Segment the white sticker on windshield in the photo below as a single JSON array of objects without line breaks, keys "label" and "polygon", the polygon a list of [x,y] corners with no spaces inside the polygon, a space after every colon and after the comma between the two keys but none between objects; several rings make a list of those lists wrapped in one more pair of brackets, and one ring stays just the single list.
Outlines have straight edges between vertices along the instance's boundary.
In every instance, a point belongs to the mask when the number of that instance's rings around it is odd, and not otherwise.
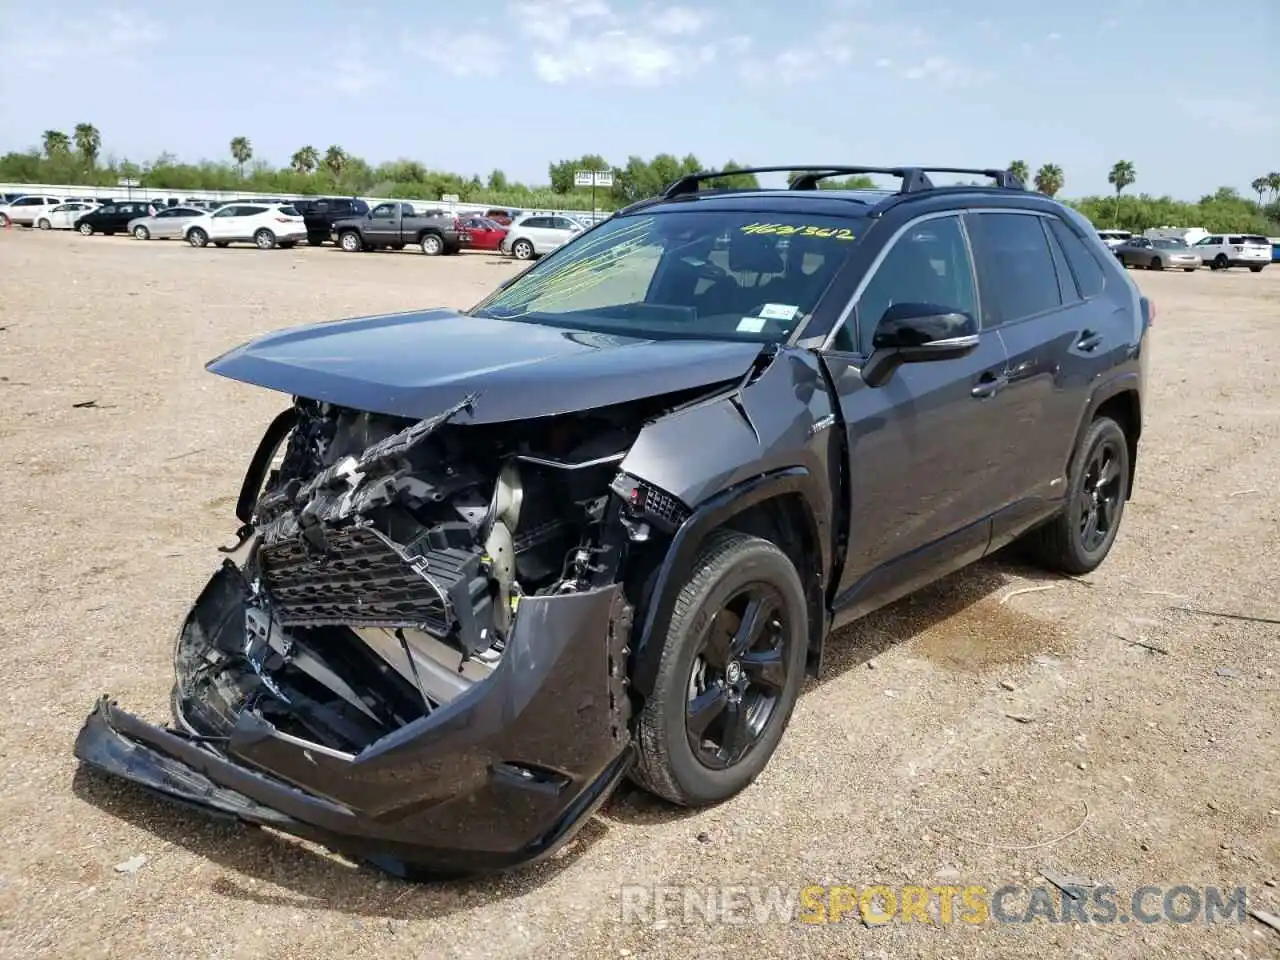
[{"label": "white sticker on windshield", "polygon": [[761,318],[783,321],[791,320],[796,314],[798,307],[793,305],[766,303],[760,310],[759,314]]},{"label": "white sticker on windshield", "polygon": [[740,332],[747,332],[756,333],[762,331],[767,321],[766,317],[743,317],[739,322],[736,329]]}]

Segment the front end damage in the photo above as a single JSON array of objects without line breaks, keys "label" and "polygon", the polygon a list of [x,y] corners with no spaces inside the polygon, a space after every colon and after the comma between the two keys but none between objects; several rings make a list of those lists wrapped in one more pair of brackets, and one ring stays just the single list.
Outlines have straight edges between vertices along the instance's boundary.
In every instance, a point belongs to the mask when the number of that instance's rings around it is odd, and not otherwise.
[{"label": "front end damage", "polygon": [[431,419],[414,421],[301,399],[268,432],[250,467],[241,501],[241,541],[205,587],[181,627],[176,650],[172,726],[152,726],[103,697],[80,732],[74,751],[83,763],[207,811],[286,831],[405,875],[453,875],[520,865],[545,855],[573,834],[627,772],[631,756],[626,668],[634,605],[668,535],[686,515],[683,503],[618,472],[642,425],[685,399],[668,395],[573,415],[501,424],[462,423],[473,397]]}]

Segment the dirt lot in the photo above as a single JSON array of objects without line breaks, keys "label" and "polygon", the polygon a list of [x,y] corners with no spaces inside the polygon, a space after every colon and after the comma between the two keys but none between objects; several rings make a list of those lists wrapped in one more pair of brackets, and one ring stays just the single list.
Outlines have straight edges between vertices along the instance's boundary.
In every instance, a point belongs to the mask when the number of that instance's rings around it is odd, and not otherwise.
[{"label": "dirt lot", "polygon": [[[579,956],[1107,957],[1280,956],[1280,935],[1257,923],[891,925],[687,922],[674,910],[665,924],[622,923],[621,884],[781,884],[1034,884],[1043,866],[1117,888],[1122,909],[1142,884],[1247,886],[1250,905],[1280,915],[1280,610],[1280,271],[1138,275],[1159,306],[1138,484],[1115,552],[1099,572],[1081,581],[1047,578],[1012,562],[987,562],[874,616],[837,637],[825,676],[804,694],[780,751],[754,788],[722,807],[688,816],[626,789],[559,859],[523,875],[454,885],[409,886],[268,833],[217,824],[76,771],[70,747],[82,719],[101,691],[156,720],[166,719],[173,632],[234,529],[233,502],[250,451],[283,398],[204,374],[202,363],[245,338],[288,324],[435,304],[468,305],[516,268],[487,254],[433,260],[410,254],[345,255],[329,249],[195,251],[179,244],[9,231],[0,234],[0,499],[8,512],[0,549],[0,751],[0,955],[7,957],[411,957],[544,955],[548,949]],[[133,873],[115,868],[138,856],[147,858]]]}]

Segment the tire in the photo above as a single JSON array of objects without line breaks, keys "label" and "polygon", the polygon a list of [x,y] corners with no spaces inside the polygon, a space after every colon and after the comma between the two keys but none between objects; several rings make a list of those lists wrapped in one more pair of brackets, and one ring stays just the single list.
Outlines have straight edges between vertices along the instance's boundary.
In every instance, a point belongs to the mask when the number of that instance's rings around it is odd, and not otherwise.
[{"label": "tire", "polygon": [[323,233],[314,232],[308,234],[307,239],[309,245],[314,246],[320,246],[324,244],[328,238],[328,235]]},{"label": "tire", "polygon": [[11,226],[11,220],[6,214],[0,213],[0,228],[7,228]]},{"label": "tire", "polygon": [[1157,271],[1163,271],[1164,267],[1162,260],[1158,257],[1154,257],[1149,264],[1149,269]]},{"label": "tire", "polygon": [[[724,801],[747,787],[765,767],[783,734],[803,684],[808,638],[807,606],[802,582],[791,560],[772,542],[733,531],[721,531],[711,536],[695,563],[691,577],[679,592],[661,654],[653,693],[636,720],[637,763],[630,776],[644,788],[676,804],[699,807]],[[738,626],[752,597],[774,604],[779,615],[766,614],[758,640],[775,645],[768,672],[761,667],[762,650],[755,653],[756,668],[746,666],[749,657],[727,659],[717,655],[731,639],[728,632],[714,634],[710,628],[730,615],[729,628]],[[711,754],[708,739],[723,752],[727,721],[734,717],[750,718],[760,728],[745,731],[749,744],[737,758]],[[689,727],[691,706],[699,700],[718,705],[696,748]],[[751,717],[758,708],[765,715]]]},{"label": "tire", "polygon": [[402,251],[406,244],[393,244],[388,248],[393,251]]},{"label": "tire", "polygon": [[360,252],[364,249],[364,245],[358,232],[354,231],[344,231],[338,238],[339,245],[344,252]]},{"label": "tire", "polygon": [[[1087,430],[1074,459],[1068,484],[1066,506],[1058,517],[1028,535],[1028,544],[1035,558],[1046,568],[1072,575],[1089,573],[1098,567],[1107,556],[1117,536],[1129,491],[1130,473],[1130,452],[1125,434],[1116,422],[1106,417],[1098,417]],[[1089,516],[1095,515],[1093,529],[1096,534],[1099,521],[1106,520],[1106,534],[1095,540],[1089,540]],[[1101,503],[1111,504],[1105,515],[1097,509]],[[1098,484],[1098,466],[1107,479]]]},{"label": "tire", "polygon": [[193,247],[202,248],[208,244],[208,235],[202,228],[196,227],[188,231],[187,236],[188,243]]},{"label": "tire", "polygon": [[1193,267],[1186,267],[1182,269],[1185,271],[1183,272],[1196,272],[1197,268]]},{"label": "tire", "polygon": [[444,252],[444,240],[439,234],[429,233],[423,236],[420,241],[420,246],[423,254],[429,256],[438,256]]},{"label": "tire", "polygon": [[266,228],[262,228],[255,232],[253,239],[256,246],[262,250],[269,250],[275,248],[277,244],[277,239],[273,232]]},{"label": "tire", "polygon": [[511,249],[513,257],[518,260],[531,260],[534,256],[534,247],[530,241],[522,238],[517,240],[511,245]]},{"label": "tire", "polygon": [[45,218],[40,218],[37,225],[40,230],[47,231],[52,229],[51,222]]},{"label": "tire", "polygon": [[134,228],[133,234],[136,239],[145,241],[150,239],[150,234],[147,228],[143,225],[140,225]]},{"label": "tire", "polygon": [[1217,255],[1212,263],[1213,269],[1223,269],[1221,270],[1229,269],[1229,262],[1224,254]]},{"label": "tire", "polygon": [[82,223],[78,228],[78,232],[83,236],[92,236],[94,232],[94,229],[92,225],[87,223]]},{"label": "tire", "polygon": [[291,240],[286,241],[280,241],[278,245],[281,249],[293,249],[296,245],[297,241]]},{"label": "tire", "polygon": [[1251,272],[1255,273],[1259,273],[1263,271],[1263,266],[1250,266],[1249,268]]},{"label": "tire", "polygon": [[229,245],[229,241],[214,241],[213,245],[217,248],[222,249],[226,249]]}]

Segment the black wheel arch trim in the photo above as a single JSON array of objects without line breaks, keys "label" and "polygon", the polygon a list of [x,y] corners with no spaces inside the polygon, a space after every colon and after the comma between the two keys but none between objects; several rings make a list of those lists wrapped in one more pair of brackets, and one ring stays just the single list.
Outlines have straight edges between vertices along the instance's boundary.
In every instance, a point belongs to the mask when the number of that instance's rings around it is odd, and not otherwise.
[{"label": "black wheel arch trim", "polygon": [[1141,401],[1142,393],[1142,375],[1135,370],[1119,374],[1096,387],[1090,398],[1077,429],[1067,466],[1068,477],[1080,452],[1080,445],[1089,427],[1104,404],[1118,396],[1128,393],[1133,395],[1136,412],[1135,435],[1128,438],[1130,449],[1129,481],[1126,499],[1132,495],[1133,484],[1137,462],[1137,445],[1141,435],[1142,417]]},{"label": "black wheel arch trim", "polygon": [[813,504],[822,501],[816,492],[821,482],[808,468],[796,466],[768,472],[733,485],[708,498],[698,505],[676,531],[659,568],[646,604],[642,626],[632,646],[631,665],[631,688],[645,698],[653,694],[665,636],[670,625],[679,591],[690,576],[700,549],[710,534],[753,506],[784,496],[798,494],[804,507],[803,512],[808,534],[818,546],[822,565],[813,581],[805,584],[810,617],[809,672],[816,673],[820,666],[822,644],[830,620],[824,586],[830,571],[824,567],[830,550],[824,546]]}]

